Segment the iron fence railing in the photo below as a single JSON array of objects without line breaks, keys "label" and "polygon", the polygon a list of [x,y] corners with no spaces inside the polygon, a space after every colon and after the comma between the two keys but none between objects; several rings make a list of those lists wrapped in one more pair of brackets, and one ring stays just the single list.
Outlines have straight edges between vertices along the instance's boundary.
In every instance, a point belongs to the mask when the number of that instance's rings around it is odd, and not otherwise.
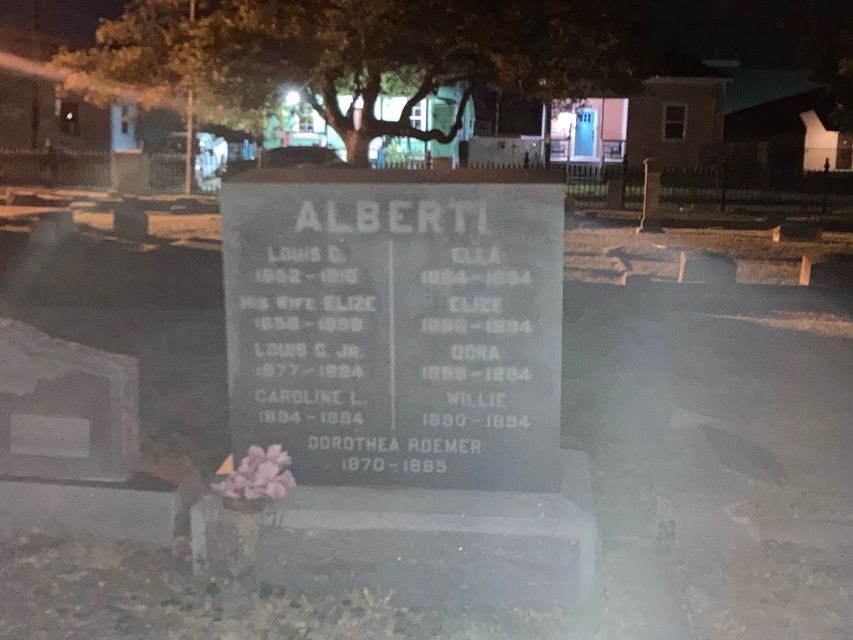
[{"label": "iron fence railing", "polygon": [[102,151],[52,150],[43,150],[0,148],[0,184],[16,185],[25,184],[41,184],[51,186],[80,186],[101,188],[108,187],[110,183],[110,153]]},{"label": "iron fence railing", "polygon": [[[662,170],[660,198],[663,205],[723,210],[774,208],[807,212],[824,212],[841,207],[853,207],[853,171],[785,169],[763,168],[741,163],[724,163],[691,167],[670,167]],[[111,153],[104,151],[43,150],[0,148],[0,185],[31,185],[109,188],[111,181]],[[567,195],[575,201],[576,208],[601,209],[615,206],[628,209],[640,209],[643,201],[644,169],[623,163],[567,164],[552,165],[551,171],[565,183]],[[150,187],[153,191],[178,193],[183,187],[185,166],[183,154],[149,154]],[[384,163],[379,169],[419,171],[451,168],[450,158],[427,158]],[[542,170],[528,162],[519,164],[489,163],[469,166],[481,170]],[[198,177],[194,176],[194,189],[202,190]],[[622,197],[612,197],[620,188]]]}]

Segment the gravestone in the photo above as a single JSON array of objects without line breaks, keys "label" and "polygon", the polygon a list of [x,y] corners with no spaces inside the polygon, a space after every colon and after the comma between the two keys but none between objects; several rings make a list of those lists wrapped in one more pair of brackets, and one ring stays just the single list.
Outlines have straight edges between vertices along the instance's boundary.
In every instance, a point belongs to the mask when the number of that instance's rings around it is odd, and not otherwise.
[{"label": "gravestone", "polygon": [[189,468],[140,465],[138,426],[138,375],[136,359],[49,337],[25,323],[0,318],[0,537],[37,528],[54,533],[155,541],[171,540],[188,522],[188,511],[203,489],[199,475]]},{"label": "gravestone", "polygon": [[[233,452],[238,461],[250,445],[282,444],[293,456],[293,472],[301,486],[282,502],[263,537],[256,572],[265,580],[311,590],[322,582],[394,590],[398,603],[482,600],[549,607],[591,590],[596,530],[591,516],[588,471],[584,454],[560,451],[560,410],[564,188],[539,172],[278,171],[258,170],[225,185],[222,195],[224,264]],[[194,508],[193,543],[196,558],[206,555],[205,522],[217,518],[217,498],[211,497]]]},{"label": "gravestone", "polygon": [[310,181],[299,184],[232,184],[223,195],[226,306],[228,322],[232,439],[238,460],[252,444],[283,444],[294,458],[294,472],[303,484],[392,485],[463,489],[553,491],[560,487],[559,443],[562,304],[562,188],[555,184],[426,184],[346,182],[318,185]]},{"label": "gravestone", "polygon": [[81,345],[51,338],[30,326],[16,321],[0,319],[0,475],[57,479],[123,481],[133,474],[138,454],[137,362],[133,358],[104,352]]},{"label": "gravestone", "polygon": [[661,213],[661,183],[664,167],[661,161],[655,158],[646,158],[644,162],[644,193],[643,206],[640,226],[636,229],[637,233],[657,233],[662,232]]}]

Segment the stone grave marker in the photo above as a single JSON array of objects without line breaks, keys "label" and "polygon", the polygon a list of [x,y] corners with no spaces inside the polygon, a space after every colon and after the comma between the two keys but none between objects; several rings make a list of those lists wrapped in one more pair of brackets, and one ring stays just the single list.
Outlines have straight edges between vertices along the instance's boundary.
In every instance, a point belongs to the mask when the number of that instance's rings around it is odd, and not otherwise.
[{"label": "stone grave marker", "polygon": [[223,196],[226,306],[228,321],[232,437],[237,460],[253,444],[283,444],[294,458],[294,472],[303,484],[396,485],[459,489],[556,490],[560,485],[559,442],[562,303],[562,197],[559,185],[344,183],[318,186],[310,182],[300,184],[233,184]]},{"label": "stone grave marker", "polygon": [[834,289],[853,289],[853,254],[831,253],[816,258],[809,256],[802,256],[799,285]]},{"label": "stone grave marker", "polygon": [[189,509],[204,489],[199,476],[192,469],[180,466],[144,465],[139,464],[138,407],[138,372],[136,359],[49,337],[23,322],[0,318],[0,537],[35,527],[54,533],[167,542],[187,524]]},{"label": "stone grave marker", "polygon": [[776,243],[789,241],[810,242],[820,242],[822,238],[822,229],[818,224],[809,222],[786,222],[772,229],[772,241]]},{"label": "stone grave marker", "polygon": [[[263,579],[311,590],[321,582],[395,590],[399,602],[482,601],[491,595],[501,602],[552,605],[591,589],[596,530],[590,513],[588,469],[583,454],[560,451],[560,409],[564,187],[534,171],[381,172],[348,169],[311,171],[257,170],[225,185],[222,196],[224,264],[233,452],[238,462],[250,445],[282,444],[291,454],[298,487],[273,515],[256,569]],[[194,556],[205,556],[205,522],[216,518],[216,499],[211,497],[194,508]]]},{"label": "stone grave marker", "polygon": [[57,479],[125,481],[133,474],[138,454],[138,373],[135,359],[52,338],[26,324],[0,318],[0,475]]}]

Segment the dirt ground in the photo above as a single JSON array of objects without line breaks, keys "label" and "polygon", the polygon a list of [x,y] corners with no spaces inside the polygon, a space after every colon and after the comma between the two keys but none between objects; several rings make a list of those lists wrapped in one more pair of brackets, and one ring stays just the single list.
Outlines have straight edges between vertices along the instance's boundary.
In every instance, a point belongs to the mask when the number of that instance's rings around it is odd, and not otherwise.
[{"label": "dirt ground", "polygon": [[[815,308],[804,308],[799,298],[781,294],[760,305],[740,304],[735,297],[722,306],[619,286],[626,272],[673,282],[681,250],[711,249],[735,257],[741,284],[796,284],[800,256],[853,251],[853,234],[827,233],[822,243],[772,243],[767,230],[667,229],[665,234],[637,236],[631,228],[587,223],[566,233],[563,422],[563,445],[589,450],[602,537],[601,593],[591,608],[538,615],[522,612],[475,613],[396,611],[376,595],[342,594],[311,600],[238,584],[210,583],[192,576],[186,539],[166,547],[87,540],[62,540],[34,532],[0,542],[0,638],[581,638],[644,639],[641,595],[619,581],[618,557],[637,540],[651,540],[695,640],[731,638],[848,640],[853,626],[853,427],[853,322],[849,298],[828,298]],[[188,461],[210,475],[228,452],[226,371],[218,216],[152,216],[150,241],[137,245],[112,238],[110,214],[77,214],[78,236],[56,247],[32,252],[26,243],[28,224],[13,216],[0,223],[0,274],[15,273],[16,300],[3,300],[12,315],[56,336],[135,356],[140,359],[143,450],[146,461]]]}]

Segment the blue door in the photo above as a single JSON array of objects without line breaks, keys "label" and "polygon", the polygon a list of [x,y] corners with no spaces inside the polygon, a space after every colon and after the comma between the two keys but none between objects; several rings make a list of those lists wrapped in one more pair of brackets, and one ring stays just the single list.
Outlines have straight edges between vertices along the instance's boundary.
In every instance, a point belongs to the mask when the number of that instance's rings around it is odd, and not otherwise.
[{"label": "blue door", "polygon": [[596,119],[597,111],[593,109],[582,109],[577,111],[574,147],[574,156],[583,157],[596,157]]}]

